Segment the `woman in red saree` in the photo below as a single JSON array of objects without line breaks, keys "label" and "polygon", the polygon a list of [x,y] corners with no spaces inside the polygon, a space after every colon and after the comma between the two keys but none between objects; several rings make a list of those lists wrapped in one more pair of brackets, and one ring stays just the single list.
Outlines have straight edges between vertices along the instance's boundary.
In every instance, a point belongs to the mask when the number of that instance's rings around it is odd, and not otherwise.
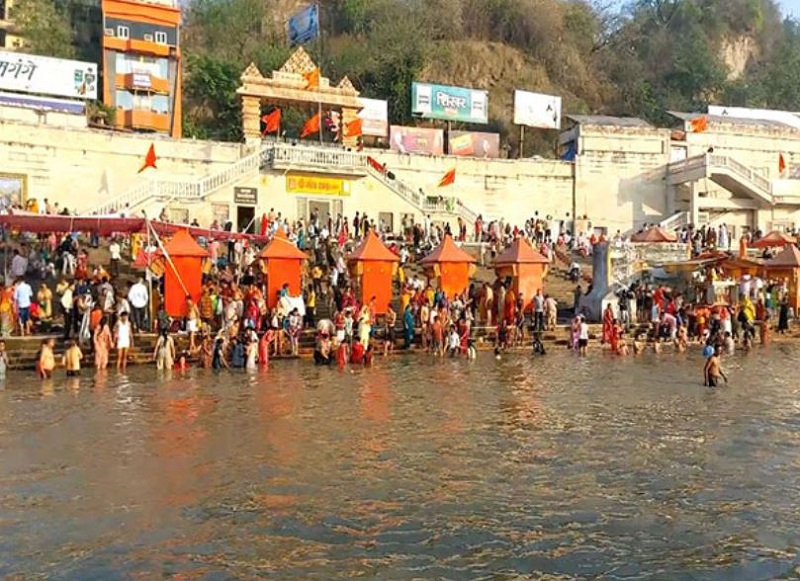
[{"label": "woman in red saree", "polygon": [[614,324],[614,315],[613,310],[611,304],[608,304],[603,314],[602,327],[602,342],[606,343],[610,342],[613,328]]}]

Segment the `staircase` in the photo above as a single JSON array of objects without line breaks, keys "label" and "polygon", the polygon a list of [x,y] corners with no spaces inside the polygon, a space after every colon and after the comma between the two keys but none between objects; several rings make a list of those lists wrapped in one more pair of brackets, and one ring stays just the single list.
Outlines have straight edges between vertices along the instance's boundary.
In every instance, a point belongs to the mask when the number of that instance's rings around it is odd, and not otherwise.
[{"label": "staircase", "polygon": [[269,155],[271,146],[266,146],[240,159],[224,169],[206,176],[195,181],[154,179],[143,181],[125,192],[108,200],[101,205],[93,209],[92,213],[99,215],[108,215],[124,210],[130,214],[135,207],[153,199],[162,198],[188,200],[197,200],[202,199],[220,189],[257,174]]},{"label": "staircase", "polygon": [[773,206],[776,202],[771,181],[767,177],[728,156],[709,153],[674,162],[668,165],[668,183],[673,186],[696,181],[707,178],[736,195],[753,199],[763,205]]},{"label": "staircase", "polygon": [[377,170],[368,164],[367,173],[397,195],[401,197],[421,213],[426,214],[435,214],[460,217],[468,224],[474,224],[480,214],[466,206],[455,196],[444,196],[442,201],[432,201],[420,190],[412,187],[401,180],[389,178],[387,173]]}]

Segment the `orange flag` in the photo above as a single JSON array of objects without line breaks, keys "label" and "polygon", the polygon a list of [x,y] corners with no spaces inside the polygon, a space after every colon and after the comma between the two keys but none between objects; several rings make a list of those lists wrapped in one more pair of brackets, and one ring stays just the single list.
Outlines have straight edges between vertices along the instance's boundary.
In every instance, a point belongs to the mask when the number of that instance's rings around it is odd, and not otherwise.
[{"label": "orange flag", "polygon": [[304,77],[307,83],[305,89],[318,89],[320,86],[320,72],[319,68],[314,68],[314,69],[304,74]]},{"label": "orange flag", "polygon": [[453,184],[455,181],[456,170],[457,169],[453,168],[446,173],[439,182],[438,187],[444,187]]},{"label": "orange flag", "polygon": [[363,135],[363,130],[362,119],[358,118],[348,123],[344,124],[343,135],[345,138],[356,137]]},{"label": "orange flag", "polygon": [[780,153],[779,155],[778,166],[780,175],[781,174],[786,170],[786,166],[785,159],[782,153]]},{"label": "orange flag", "polygon": [[149,168],[157,169],[156,164],[157,157],[155,151],[154,144],[151,143],[147,153],[143,164],[137,173],[140,173],[146,169]]},{"label": "orange flag", "polygon": [[706,131],[708,128],[708,120],[706,116],[702,116],[690,120],[690,126],[693,133],[700,133]]},{"label": "orange flag", "polygon": [[306,121],[302,129],[301,133],[300,138],[303,138],[309,135],[320,132],[320,114],[318,113]]},{"label": "orange flag", "polygon": [[265,126],[262,135],[265,135],[269,133],[274,133],[278,132],[280,126],[281,118],[281,113],[280,109],[276,109],[270,113],[266,115],[262,116],[261,120]]}]

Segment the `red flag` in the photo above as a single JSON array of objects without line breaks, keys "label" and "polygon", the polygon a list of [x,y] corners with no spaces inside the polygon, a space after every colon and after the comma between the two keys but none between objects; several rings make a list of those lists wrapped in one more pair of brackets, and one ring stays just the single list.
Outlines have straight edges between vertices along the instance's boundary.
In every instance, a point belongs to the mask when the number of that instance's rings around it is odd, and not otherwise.
[{"label": "red flag", "polygon": [[140,173],[146,169],[149,168],[157,169],[156,164],[157,159],[155,151],[154,144],[151,143],[147,153],[143,164],[137,173]]},{"label": "red flag", "polygon": [[301,133],[300,138],[303,138],[309,135],[320,132],[320,114],[318,113],[306,121],[302,129]]},{"label": "red flag", "polygon": [[303,75],[306,81],[305,89],[309,90],[312,89],[318,89],[320,86],[320,72],[319,68],[315,68],[308,72]]},{"label": "red flag", "polygon": [[702,116],[690,120],[690,126],[693,133],[700,133],[706,131],[708,128],[708,120],[706,116]]},{"label": "red flag", "polygon": [[362,119],[358,118],[348,123],[344,124],[343,136],[346,138],[362,136],[363,132]]},{"label": "red flag", "polygon": [[786,170],[786,166],[785,159],[782,153],[780,153],[778,162],[779,174],[784,174],[782,173]]},{"label": "red flag", "polygon": [[280,109],[276,109],[270,113],[266,115],[262,116],[261,120],[265,126],[262,135],[265,135],[269,133],[277,133],[279,130],[281,119],[281,113]]},{"label": "red flag", "polygon": [[384,173],[386,171],[383,165],[379,162],[373,158],[368,156],[367,159],[368,163],[371,165],[374,170],[380,173]]},{"label": "red flag", "polygon": [[446,173],[439,182],[438,187],[444,187],[453,184],[455,181],[456,174],[456,170],[457,169],[453,168]]}]

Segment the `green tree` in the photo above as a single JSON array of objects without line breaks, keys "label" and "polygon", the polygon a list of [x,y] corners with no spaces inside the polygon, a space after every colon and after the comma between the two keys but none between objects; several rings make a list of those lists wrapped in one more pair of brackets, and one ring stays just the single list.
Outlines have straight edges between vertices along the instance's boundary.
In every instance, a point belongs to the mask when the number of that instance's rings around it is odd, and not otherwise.
[{"label": "green tree", "polygon": [[19,29],[19,34],[24,38],[24,50],[29,53],[60,58],[74,58],[73,33],[69,23],[70,21],[68,11],[61,7],[57,6],[53,0],[16,0],[10,10],[10,15]]},{"label": "green tree", "polygon": [[191,107],[185,109],[184,120],[185,133],[190,137],[228,141],[237,141],[242,139],[242,127],[241,108],[236,90],[239,86],[241,71],[239,66],[211,56],[200,56],[190,55],[186,62],[186,75],[184,85],[184,94]]}]

